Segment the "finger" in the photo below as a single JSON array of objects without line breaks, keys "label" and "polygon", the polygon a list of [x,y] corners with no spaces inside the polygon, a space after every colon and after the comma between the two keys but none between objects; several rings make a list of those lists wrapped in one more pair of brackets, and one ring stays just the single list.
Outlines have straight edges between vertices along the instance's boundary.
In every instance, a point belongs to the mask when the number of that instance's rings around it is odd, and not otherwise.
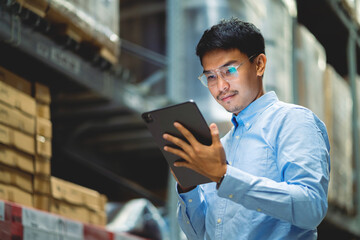
[{"label": "finger", "polygon": [[201,174],[204,174],[202,173],[196,169],[196,167],[190,163],[186,162],[177,161],[176,163],[175,161],[173,165],[176,167],[184,167],[192,170]]},{"label": "finger", "polygon": [[174,125],[180,132],[188,141],[190,144],[194,146],[194,145],[198,144],[198,142],[191,132],[182,125],[180,123],[176,122],[174,122]]},{"label": "finger", "polygon": [[168,134],[164,134],[163,137],[166,140],[172,143],[181,148],[185,151],[190,151],[191,149],[190,145],[188,143],[181,139]]},{"label": "finger", "polygon": [[184,162],[183,160],[183,162],[179,161],[175,161],[173,165],[176,167],[182,167],[191,168],[188,166],[190,166],[188,162]]},{"label": "finger", "polygon": [[183,151],[179,149],[174,148],[167,146],[165,146],[164,149],[166,151],[176,155],[188,162],[191,160],[187,154]]},{"label": "finger", "polygon": [[217,125],[215,123],[211,123],[213,124],[210,124],[210,130],[212,138],[212,144],[216,143],[220,143],[219,131]]}]

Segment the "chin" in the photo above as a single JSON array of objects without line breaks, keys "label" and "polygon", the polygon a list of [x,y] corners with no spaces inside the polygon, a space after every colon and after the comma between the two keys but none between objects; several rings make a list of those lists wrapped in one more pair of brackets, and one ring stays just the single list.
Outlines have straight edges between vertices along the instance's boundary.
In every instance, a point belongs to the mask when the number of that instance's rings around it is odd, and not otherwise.
[{"label": "chin", "polygon": [[223,106],[225,109],[227,111],[234,114],[237,114],[243,110],[243,107],[239,106],[229,106],[231,107],[227,106]]}]

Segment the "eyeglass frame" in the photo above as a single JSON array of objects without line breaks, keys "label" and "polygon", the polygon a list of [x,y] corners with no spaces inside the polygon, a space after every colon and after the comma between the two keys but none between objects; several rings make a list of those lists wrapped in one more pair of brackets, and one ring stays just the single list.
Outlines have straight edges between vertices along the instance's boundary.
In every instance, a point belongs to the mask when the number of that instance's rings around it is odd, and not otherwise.
[{"label": "eyeglass frame", "polygon": [[[224,66],[217,68],[213,70],[209,70],[211,71],[215,73],[216,73],[217,79],[219,74],[220,73],[222,72],[218,72],[221,71],[218,69],[225,67],[234,67],[236,70],[237,71],[239,67],[243,65],[245,63],[245,59],[244,61],[237,65],[238,66],[234,65]],[[210,87],[201,80],[202,76],[206,73],[203,72],[202,74],[198,76],[198,78],[203,85],[208,88]],[[258,56],[260,54],[254,54],[248,58],[249,61],[253,58]],[[222,73],[221,75],[221,76],[226,82],[230,82],[229,81],[225,79],[222,75]]]}]

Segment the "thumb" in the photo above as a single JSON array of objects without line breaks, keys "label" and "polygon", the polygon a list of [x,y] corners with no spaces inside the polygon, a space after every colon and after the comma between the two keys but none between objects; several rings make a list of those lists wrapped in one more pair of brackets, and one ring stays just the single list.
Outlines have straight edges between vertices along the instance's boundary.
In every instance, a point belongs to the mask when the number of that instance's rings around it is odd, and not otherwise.
[{"label": "thumb", "polygon": [[211,123],[213,124],[210,124],[210,130],[212,138],[212,142],[213,144],[220,141],[219,135],[219,131],[217,125],[215,123]]}]

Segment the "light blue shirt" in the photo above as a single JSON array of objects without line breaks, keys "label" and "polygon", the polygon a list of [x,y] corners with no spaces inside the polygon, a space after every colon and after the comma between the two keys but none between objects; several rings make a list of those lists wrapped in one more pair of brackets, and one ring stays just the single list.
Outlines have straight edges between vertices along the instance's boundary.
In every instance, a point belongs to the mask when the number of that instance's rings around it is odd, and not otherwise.
[{"label": "light blue shirt", "polygon": [[279,101],[274,92],[269,92],[252,103],[232,119],[234,126],[221,140],[226,153],[228,164],[226,175],[217,191],[215,182],[201,185],[189,192],[179,194],[178,218],[180,226],[189,239],[222,239],[227,240],[248,239],[260,240],[267,239],[275,240],[286,239],[317,239],[317,227],[326,215],[327,209],[327,193],[329,180],[330,162],[329,153],[330,149],[326,127],[311,111],[303,107]]}]

